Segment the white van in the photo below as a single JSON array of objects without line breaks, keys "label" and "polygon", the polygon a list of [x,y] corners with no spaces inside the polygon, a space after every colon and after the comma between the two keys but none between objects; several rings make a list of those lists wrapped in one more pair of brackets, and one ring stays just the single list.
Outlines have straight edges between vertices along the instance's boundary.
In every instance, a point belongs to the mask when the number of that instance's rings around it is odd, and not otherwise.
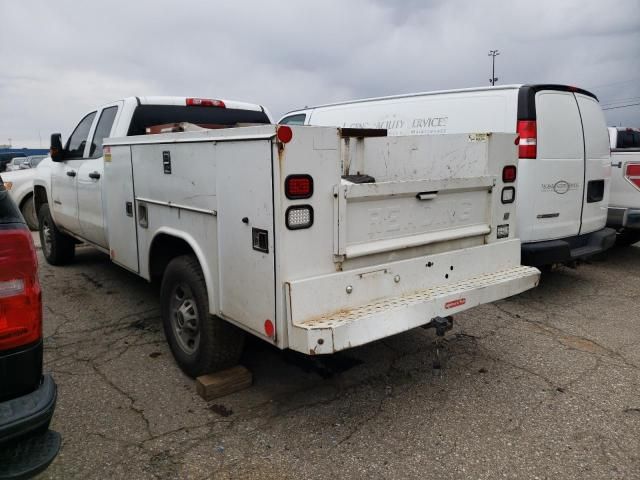
[{"label": "white van", "polygon": [[389,135],[424,135],[475,132],[503,132],[519,134],[519,169],[517,182],[518,234],[522,241],[522,263],[538,266],[587,258],[610,247],[615,242],[615,230],[605,227],[606,222],[611,171],[609,141],[606,123],[596,96],[582,89],[561,85],[509,85],[503,86],[429,92],[368,99],[318,106],[290,112],[280,120],[279,124],[331,126],[387,129]]}]

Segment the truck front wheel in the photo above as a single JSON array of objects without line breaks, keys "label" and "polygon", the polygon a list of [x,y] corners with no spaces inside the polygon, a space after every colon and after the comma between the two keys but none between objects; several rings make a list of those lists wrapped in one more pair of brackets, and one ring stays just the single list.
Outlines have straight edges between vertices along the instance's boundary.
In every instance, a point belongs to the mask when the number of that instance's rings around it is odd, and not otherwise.
[{"label": "truck front wheel", "polygon": [[39,230],[40,240],[44,256],[48,263],[54,265],[63,265],[69,263],[73,260],[75,252],[75,242],[73,238],[66,235],[58,230],[52,218],[48,204],[43,204],[38,212]]},{"label": "truck front wheel", "polygon": [[34,200],[33,195],[29,195],[23,202],[21,209],[21,212],[30,230],[35,231],[39,229],[39,223],[38,218],[35,211]]},{"label": "truck front wheel", "polygon": [[203,274],[197,259],[194,255],[185,255],[174,258],[168,265],[163,276],[161,288],[161,310],[165,335],[175,359],[182,370],[192,378],[236,365],[241,355],[244,343],[244,332],[220,318],[210,315],[207,292]]}]

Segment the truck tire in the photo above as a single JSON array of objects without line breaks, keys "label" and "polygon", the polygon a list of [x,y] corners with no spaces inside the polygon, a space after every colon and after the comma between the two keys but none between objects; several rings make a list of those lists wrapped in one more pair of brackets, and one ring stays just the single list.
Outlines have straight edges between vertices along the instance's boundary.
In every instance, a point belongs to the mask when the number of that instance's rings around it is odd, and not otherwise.
[{"label": "truck tire", "polygon": [[38,218],[35,211],[34,200],[33,195],[29,195],[23,202],[21,208],[21,212],[30,230],[34,231],[38,230],[39,226]]},{"label": "truck tire", "polygon": [[75,252],[75,240],[71,237],[59,231],[54,222],[50,212],[49,205],[45,203],[40,208],[38,213],[39,227],[39,233],[43,254],[47,262],[52,265],[62,265],[70,263],[73,260]]},{"label": "truck tire", "polygon": [[244,345],[244,331],[217,317],[209,315],[209,306],[205,280],[197,258],[193,255],[182,255],[171,260],[164,273],[161,288],[161,311],[165,336],[178,365],[188,376],[195,377],[234,366],[239,361]]}]

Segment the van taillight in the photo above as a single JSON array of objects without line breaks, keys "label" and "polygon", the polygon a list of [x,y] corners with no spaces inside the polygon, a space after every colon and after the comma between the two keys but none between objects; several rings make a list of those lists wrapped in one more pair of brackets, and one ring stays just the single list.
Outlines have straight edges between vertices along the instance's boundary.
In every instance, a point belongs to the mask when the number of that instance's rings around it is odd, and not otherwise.
[{"label": "van taillight", "polygon": [[536,120],[519,120],[517,126],[517,132],[519,136],[519,158],[526,158],[535,159],[537,155],[537,137]]},{"label": "van taillight", "polygon": [[637,188],[640,189],[640,163],[631,163],[626,165],[625,172],[625,178],[630,182]]},{"label": "van taillight", "polygon": [[313,194],[313,178],[309,175],[303,174],[288,175],[285,180],[285,194],[288,199],[305,199],[310,198]]},{"label": "van taillight", "polygon": [[37,272],[37,259],[30,231],[25,228],[0,228],[0,350],[8,350],[36,342],[42,337],[42,316],[41,293]]},{"label": "van taillight", "polygon": [[215,99],[195,98],[186,98],[186,106],[203,106],[212,107],[227,108],[224,102],[220,100]]}]

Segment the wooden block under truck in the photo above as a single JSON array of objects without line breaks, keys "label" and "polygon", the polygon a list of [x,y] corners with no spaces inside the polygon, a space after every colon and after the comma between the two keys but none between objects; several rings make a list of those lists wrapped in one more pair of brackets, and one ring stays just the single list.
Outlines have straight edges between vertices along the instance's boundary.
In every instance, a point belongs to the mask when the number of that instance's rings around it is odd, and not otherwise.
[{"label": "wooden block under truck", "polygon": [[277,346],[312,355],[329,354],[400,333],[473,307],[517,294],[538,285],[539,270],[520,265],[520,242],[516,234],[516,150],[514,134],[466,134],[426,137],[386,137],[386,131],[268,125],[105,139],[104,146],[104,194],[110,259],[148,280],[161,279],[161,308],[166,336],[179,366],[193,377],[235,364],[241,352],[245,331]]}]

